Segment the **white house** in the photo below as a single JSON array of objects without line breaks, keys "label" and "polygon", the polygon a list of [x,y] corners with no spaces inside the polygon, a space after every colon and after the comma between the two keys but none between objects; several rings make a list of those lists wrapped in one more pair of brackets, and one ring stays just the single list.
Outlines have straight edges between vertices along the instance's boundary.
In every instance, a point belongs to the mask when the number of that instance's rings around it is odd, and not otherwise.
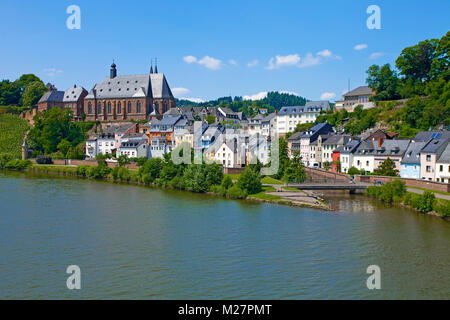
[{"label": "white house", "polygon": [[310,123],[314,123],[319,115],[321,111],[326,111],[330,110],[330,106],[328,101],[310,101],[305,104],[305,106],[287,106],[281,108],[277,115],[277,132],[281,135],[285,135],[286,133],[294,131],[298,124]]},{"label": "white house", "polygon": [[139,158],[143,157],[148,158],[148,144],[146,140],[144,139],[131,139],[133,140],[122,141],[120,146],[117,150],[116,158],[117,157],[125,155],[129,158]]},{"label": "white house", "polygon": [[370,140],[368,141],[364,141],[360,143],[353,155],[353,166],[360,170],[362,169],[368,172],[374,172],[375,168],[375,156],[378,142],[374,140]]},{"label": "white house", "polygon": [[112,154],[115,149],[116,151],[115,138],[114,133],[102,133],[97,135],[93,138],[86,141],[86,156],[89,158],[94,158],[98,154]]}]

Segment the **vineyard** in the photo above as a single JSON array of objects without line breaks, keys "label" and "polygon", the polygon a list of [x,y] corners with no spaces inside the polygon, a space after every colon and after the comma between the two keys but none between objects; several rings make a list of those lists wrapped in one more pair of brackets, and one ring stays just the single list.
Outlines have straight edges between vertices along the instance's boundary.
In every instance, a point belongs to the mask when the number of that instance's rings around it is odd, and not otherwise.
[{"label": "vineyard", "polygon": [[20,118],[16,115],[10,114],[0,114],[0,154],[8,154],[15,158],[21,159],[21,146],[23,142],[24,133],[30,128],[26,120]]}]

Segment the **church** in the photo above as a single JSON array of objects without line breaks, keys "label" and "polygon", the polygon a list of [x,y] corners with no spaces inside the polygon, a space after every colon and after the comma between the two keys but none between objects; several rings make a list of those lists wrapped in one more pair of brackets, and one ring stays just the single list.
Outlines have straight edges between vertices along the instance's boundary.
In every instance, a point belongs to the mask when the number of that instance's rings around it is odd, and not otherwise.
[{"label": "church", "polygon": [[84,100],[84,112],[86,116],[85,121],[101,121],[105,122],[139,120],[148,120],[149,118],[161,115],[168,110],[175,107],[175,100],[165,77],[163,73],[159,73],[156,65],[154,71],[152,65],[148,74],[134,75],[117,75],[117,69],[115,63],[112,63],[110,71],[110,76],[94,86]]}]

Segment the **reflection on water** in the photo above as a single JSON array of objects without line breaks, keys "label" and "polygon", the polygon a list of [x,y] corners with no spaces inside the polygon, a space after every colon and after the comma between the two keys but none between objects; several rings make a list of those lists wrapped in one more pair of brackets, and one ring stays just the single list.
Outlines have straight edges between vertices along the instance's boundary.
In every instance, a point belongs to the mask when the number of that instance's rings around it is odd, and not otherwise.
[{"label": "reflection on water", "polygon": [[[75,179],[49,179],[42,176],[23,174],[0,173],[0,298],[92,299],[96,298],[192,299],[272,298],[276,299],[347,298],[449,298],[450,224],[438,218],[422,215],[403,208],[389,207],[361,196],[340,194],[327,196],[327,201],[339,210],[332,212],[229,200],[205,195]],[[82,271],[82,290],[68,291],[65,270],[69,264],[78,264]],[[375,291],[366,289],[366,267],[372,264],[379,265],[382,271],[382,289]]]}]

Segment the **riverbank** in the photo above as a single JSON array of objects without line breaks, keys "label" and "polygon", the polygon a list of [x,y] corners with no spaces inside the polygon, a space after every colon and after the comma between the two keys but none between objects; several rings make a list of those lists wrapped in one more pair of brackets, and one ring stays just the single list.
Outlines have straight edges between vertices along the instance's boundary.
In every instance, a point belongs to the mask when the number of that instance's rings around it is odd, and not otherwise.
[{"label": "riverbank", "polygon": [[[84,166],[52,165],[44,165],[34,164],[22,170],[22,172],[43,174],[51,176],[57,175],[70,178],[87,179],[112,183],[120,183],[137,185],[147,187],[178,190],[190,192],[190,191],[172,187],[167,185],[163,185],[155,183],[145,183],[140,180],[138,171],[126,169],[126,173],[122,174],[115,174],[113,172],[101,177],[91,178],[87,177]],[[238,196],[234,197],[226,194],[210,191],[204,193],[227,199],[270,203],[280,205],[302,208],[307,208],[318,209],[328,211],[332,210],[325,202],[320,200],[315,197],[301,191],[295,192],[282,189],[278,191],[274,187],[263,186],[261,192],[254,194],[250,194],[245,197]]]}]

